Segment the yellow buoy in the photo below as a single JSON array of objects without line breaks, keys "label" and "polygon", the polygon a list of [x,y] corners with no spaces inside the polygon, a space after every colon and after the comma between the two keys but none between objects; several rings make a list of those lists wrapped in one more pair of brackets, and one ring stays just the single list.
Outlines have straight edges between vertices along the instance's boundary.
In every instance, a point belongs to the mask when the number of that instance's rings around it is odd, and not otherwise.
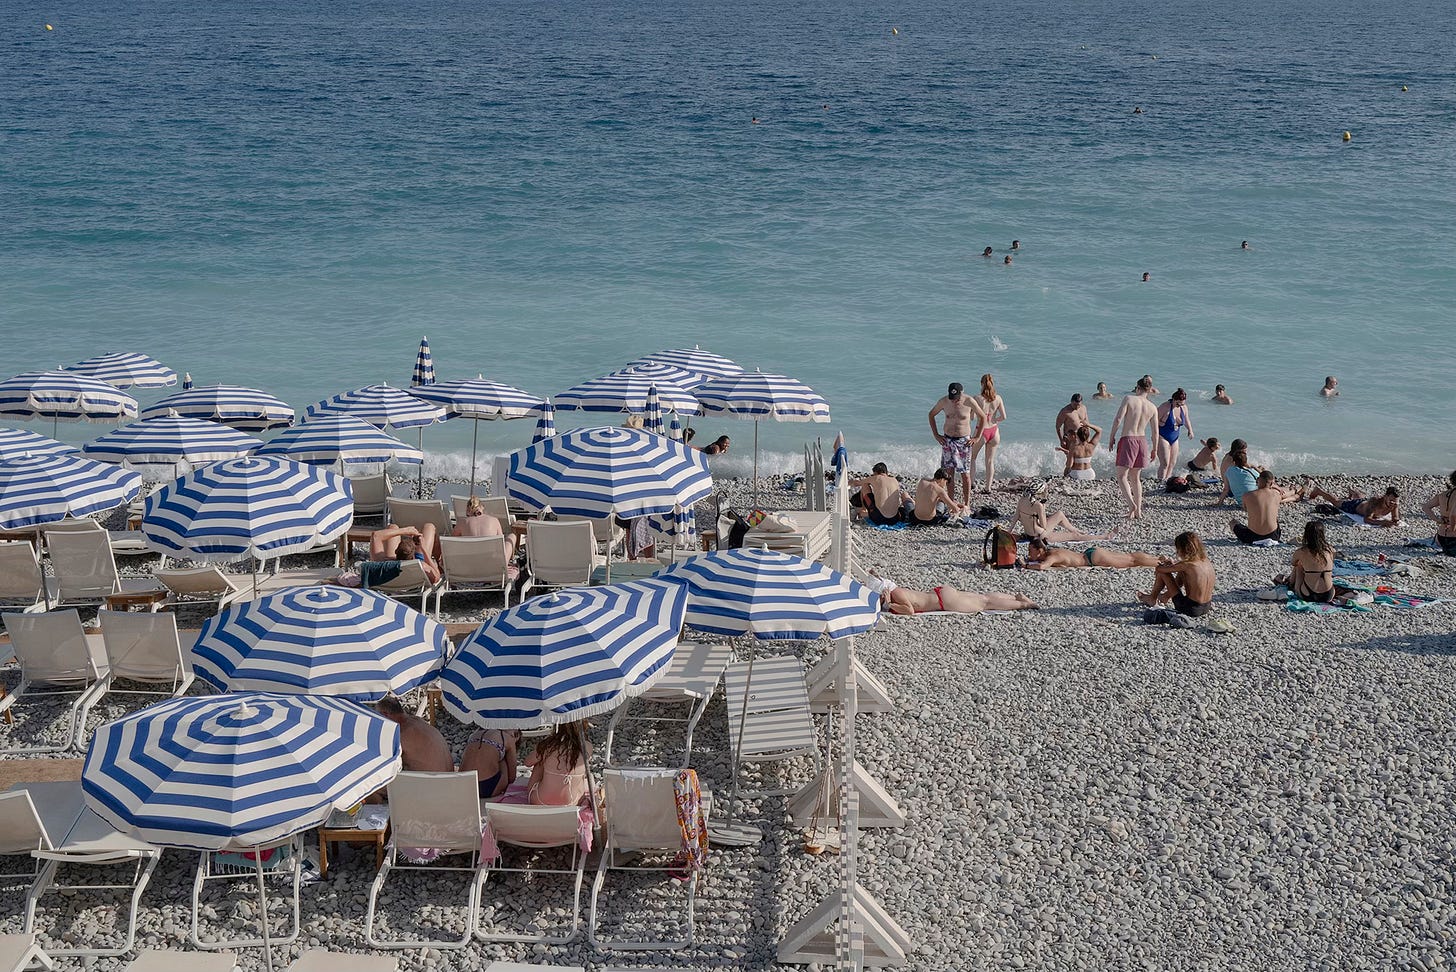
[{"label": "yellow buoy", "polygon": [[1352,137],[1351,132],[1345,131],[1343,134],[1343,141],[1347,142],[1351,141]]},{"label": "yellow buoy", "polygon": [[900,35],[899,34],[899,31],[897,27],[892,27],[892,34],[896,36]]},{"label": "yellow buoy", "polygon": [[45,30],[49,31],[53,31],[53,26],[48,23],[44,25]]},{"label": "yellow buoy", "polygon": [[1402,85],[1401,90],[1403,92],[1408,92],[1408,87],[1404,85]]}]

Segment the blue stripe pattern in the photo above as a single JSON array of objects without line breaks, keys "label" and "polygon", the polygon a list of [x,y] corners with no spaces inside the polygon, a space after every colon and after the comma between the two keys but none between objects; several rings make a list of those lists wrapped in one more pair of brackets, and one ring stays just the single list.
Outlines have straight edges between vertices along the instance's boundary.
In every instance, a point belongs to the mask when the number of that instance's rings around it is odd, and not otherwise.
[{"label": "blue stripe pattern", "polygon": [[556,436],[556,431],[554,417],[555,412],[553,403],[548,399],[540,404],[540,416],[533,433],[532,444],[536,444]]},{"label": "blue stripe pattern", "polygon": [[424,460],[421,450],[397,439],[372,425],[348,415],[314,416],[282,432],[258,449],[256,455],[280,456],[301,462],[327,466],[336,462],[353,463],[385,463],[392,460],[400,463],[419,464]]},{"label": "blue stripe pattern", "polygon": [[217,422],[240,431],[257,432],[291,426],[296,418],[294,409],[276,397],[257,389],[230,385],[195,386],[169,396],[141,411],[143,418],[161,417],[173,413],[183,417]]},{"label": "blue stripe pattern", "polygon": [[112,509],[135,498],[140,491],[141,477],[135,472],[74,455],[29,455],[0,460],[0,530],[23,530],[63,519],[67,516],[82,517]]},{"label": "blue stripe pattern", "polygon": [[427,337],[422,337],[411,379],[411,386],[429,386],[435,384],[435,373],[432,356]]},{"label": "blue stripe pattern", "polygon": [[635,376],[653,382],[663,382],[690,391],[708,380],[707,376],[675,366],[654,362],[643,361],[628,366],[614,373]]},{"label": "blue stripe pattern", "polygon": [[685,624],[698,630],[724,636],[752,635],[762,640],[810,640],[825,636],[836,639],[865,632],[874,626],[879,616],[879,595],[851,578],[816,562],[774,551],[746,548],[693,556],[658,575],[664,579],[684,581],[688,586],[688,604]]},{"label": "blue stripe pattern", "polygon": [[44,435],[26,430],[0,428],[0,459],[24,456],[74,455],[79,453],[79,449]]},{"label": "blue stripe pattern", "polygon": [[262,444],[260,440],[215,422],[170,415],[146,419],[113,430],[84,445],[83,452],[90,458],[105,462],[166,463],[186,462],[203,463],[233,458],[247,454]]},{"label": "blue stripe pattern", "polygon": [[696,390],[703,414],[727,414],[785,422],[813,422],[826,423],[831,420],[828,404],[809,387],[789,377],[757,372],[711,380]]},{"label": "blue stripe pattern", "polygon": [[382,594],[364,589],[326,585],[290,588],[246,602],[231,605],[205,623],[191,652],[196,675],[220,691],[256,691],[332,696],[372,702],[388,694],[403,694],[435,678],[450,646],[442,624]]},{"label": "blue stripe pattern", "polygon": [[618,372],[583,382],[557,395],[554,400],[556,409],[607,412],[637,412],[643,410],[650,390],[656,385],[662,406],[694,413],[699,405],[697,399],[685,389],[666,381],[655,381],[648,377],[628,372]]},{"label": "blue stripe pattern", "polygon": [[660,397],[655,386],[650,389],[644,411],[643,430],[659,435],[663,434],[663,423]]},{"label": "blue stripe pattern", "polygon": [[540,398],[518,388],[479,377],[475,379],[449,380],[411,389],[410,394],[444,408],[451,418],[482,419],[510,419],[527,417],[536,413],[542,404]]},{"label": "blue stripe pattern", "polygon": [[349,808],[388,783],[400,770],[399,728],[392,722],[355,703],[331,698],[256,693],[169,699],[100,726],[94,735],[83,766],[82,785],[88,807],[120,830],[157,845],[203,850],[268,843],[320,825],[335,808]]},{"label": "blue stripe pattern", "polygon": [[138,406],[136,400],[106,383],[85,375],[60,370],[19,374],[0,383],[0,414],[24,418],[42,418],[69,422],[80,421],[114,422],[136,417]]},{"label": "blue stripe pattern", "polygon": [[440,677],[446,710],[459,719],[486,727],[525,728],[582,719],[613,710],[628,698],[648,690],[669,666],[683,622],[685,597],[683,585],[651,579],[593,588],[573,588],[524,602],[487,621],[465,642]]},{"label": "blue stripe pattern", "polygon": [[447,416],[443,408],[414,396],[404,390],[384,384],[376,384],[338,394],[308,407],[306,415],[310,418],[333,414],[347,414],[377,427],[412,428],[433,424],[445,420]]},{"label": "blue stripe pattern", "polygon": [[682,441],[684,433],[679,418],[678,413],[674,410],[666,435],[675,441]]},{"label": "blue stripe pattern", "polygon": [[147,497],[142,524],[143,536],[154,549],[209,561],[231,561],[249,555],[261,560],[301,552],[338,538],[352,524],[352,491],[347,480],[330,471],[274,457],[248,457],[205,465],[169,484]]},{"label": "blue stripe pattern", "polygon": [[510,455],[508,495],[536,510],[548,506],[558,513],[596,517],[615,515],[626,517],[670,513],[677,507],[687,507],[711,494],[712,481],[704,454],[678,442],[637,429],[609,428],[576,429],[536,443]]},{"label": "blue stripe pattern", "polygon": [[177,373],[150,356],[135,352],[111,352],[92,357],[65,368],[64,370],[92,377],[118,388],[141,387],[147,388],[172,386],[177,383]]},{"label": "blue stripe pattern", "polygon": [[628,367],[634,367],[646,364],[661,364],[686,370],[710,379],[744,373],[744,369],[731,359],[701,349],[695,345],[692,349],[669,349],[650,354],[630,363]]}]

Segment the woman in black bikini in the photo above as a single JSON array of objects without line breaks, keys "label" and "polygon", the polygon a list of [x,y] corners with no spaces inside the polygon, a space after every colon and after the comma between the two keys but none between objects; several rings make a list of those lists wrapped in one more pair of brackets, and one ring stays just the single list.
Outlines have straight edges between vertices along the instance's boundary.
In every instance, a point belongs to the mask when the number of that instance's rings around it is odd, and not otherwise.
[{"label": "woman in black bikini", "polygon": [[1333,579],[1333,568],[1336,552],[1328,542],[1323,521],[1311,520],[1306,525],[1301,546],[1296,549],[1292,556],[1292,572],[1275,578],[1275,583],[1288,585],[1296,596],[1305,601],[1317,603],[1328,603],[1336,597],[1337,589]]},{"label": "woman in black bikini", "polygon": [[478,778],[478,791],[481,799],[490,799],[502,794],[517,778],[517,746],[522,734],[518,730],[485,729],[472,735],[461,757],[459,768],[461,772],[476,771]]}]

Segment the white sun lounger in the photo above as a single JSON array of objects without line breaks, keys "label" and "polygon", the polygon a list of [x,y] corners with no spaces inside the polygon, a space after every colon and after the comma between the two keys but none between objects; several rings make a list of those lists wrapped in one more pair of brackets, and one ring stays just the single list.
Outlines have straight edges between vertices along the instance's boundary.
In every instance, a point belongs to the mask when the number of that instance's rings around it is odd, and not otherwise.
[{"label": "white sun lounger", "polygon": [[106,693],[108,669],[101,634],[88,635],[82,626],[76,609],[35,614],[11,613],[3,615],[5,626],[11,637],[11,648],[19,662],[21,678],[16,690],[0,700],[0,714],[8,715],[11,708],[24,697],[76,695],[69,708],[65,742],[61,745],[30,747],[8,747],[0,750],[7,754],[58,752],[74,747],[82,749],[86,717],[90,710]]},{"label": "white sun lounger", "polygon": [[484,972],[586,972],[585,968],[580,966],[546,965],[498,960],[492,962],[485,967]]},{"label": "white sun lounger", "polygon": [[173,606],[191,606],[214,605],[219,611],[238,597],[242,592],[242,586],[214,566],[208,566],[186,569],[160,569],[155,572],[157,582],[169,592],[166,604]]},{"label": "white sun lounger", "polygon": [[50,958],[36,941],[34,935],[24,934],[0,934],[0,972],[22,972],[29,969],[36,968],[49,970],[54,967]]},{"label": "white sun lounger", "polygon": [[[125,694],[159,695],[164,697],[185,695],[194,680],[189,652],[183,651],[174,614],[170,612],[130,612],[101,610],[98,615],[109,670],[105,679],[108,691],[121,691]],[[166,685],[166,689],[116,689],[114,682],[118,679],[153,684]]]},{"label": "white sun lounger", "polygon": [[528,590],[537,586],[551,588],[589,585],[593,569],[605,561],[597,554],[597,543],[590,523],[585,521],[533,521],[528,522],[526,543],[529,577]]},{"label": "white sun lounger", "polygon": [[[634,721],[685,724],[682,767],[689,766],[694,731],[719,684],[732,655],[732,647],[727,644],[713,644],[698,642],[680,642],[675,650],[669,669],[647,692],[635,699],[629,699],[614,711],[609,722],[604,756],[608,765],[615,765],[612,754],[615,734],[622,723]],[[636,700],[657,703],[686,703],[689,707],[687,717],[644,716],[628,719],[627,714]]]},{"label": "white sun lounger", "polygon": [[524,875],[527,882],[545,874],[565,875],[573,879],[573,901],[570,926],[563,935],[542,933],[534,935],[512,932],[490,932],[478,927],[475,936],[484,941],[531,942],[545,944],[563,944],[575,938],[580,928],[581,895],[584,881],[585,855],[580,849],[580,809],[576,806],[532,806],[482,801],[482,810],[497,844],[532,849],[571,848],[571,864],[569,868],[506,867],[498,861],[488,865],[487,875],[495,873],[516,873]]},{"label": "white sun lounger", "polygon": [[[260,846],[241,846],[228,848],[223,851],[201,851],[194,879],[189,940],[200,949],[216,950],[228,947],[259,947],[264,945],[263,937],[249,938],[204,937],[201,925],[202,909],[201,896],[208,883],[226,882],[246,885],[253,895],[257,893],[257,866],[251,861],[236,865],[219,858],[220,853],[238,854],[265,853],[274,849],[283,855],[270,869],[265,863],[265,888],[270,884],[284,884],[290,889],[291,923],[281,935],[270,930],[269,941],[274,945],[290,944],[297,939],[300,931],[302,842],[299,834]],[[265,890],[260,920],[267,920],[269,897]]]},{"label": "white sun lounger", "polygon": [[425,572],[423,563],[415,559],[396,561],[400,566],[399,574],[387,582],[370,584],[370,589],[398,600],[417,595],[420,599],[420,613],[428,611],[428,598],[439,590],[440,584],[431,581]]},{"label": "white sun lounger", "polygon": [[86,518],[67,518],[44,525],[41,529],[42,534],[48,539],[51,534],[62,532],[96,532],[105,533],[114,554],[124,556],[149,555],[156,553],[147,544],[141,530],[105,531],[97,520]]},{"label": "white sun lounger", "polygon": [[126,967],[125,972],[234,972],[237,965],[237,957],[233,952],[202,953],[194,951],[164,950],[141,950],[137,957]]},{"label": "white sun lounger", "polygon": [[15,609],[30,612],[45,610],[58,593],[53,579],[44,576],[35,548],[31,543],[23,541],[0,541],[0,607]]},{"label": "white sun lounger", "polygon": [[[728,746],[737,754],[732,773],[739,773],[743,762],[783,761],[802,756],[812,756],[815,774],[819,769],[817,734],[812,718],[802,663],[797,658],[778,656],[755,659],[752,668],[752,685],[748,685],[748,661],[736,661],[728,666],[725,675],[725,697],[729,728]],[[776,795],[796,791],[794,787],[776,790],[743,791],[764,795]],[[746,711],[744,701],[745,689],[749,691]],[[739,743],[740,725],[742,729],[741,747]]]},{"label": "white sun lounger", "polygon": [[440,537],[442,580],[436,589],[435,616],[439,617],[443,596],[453,593],[502,593],[504,607],[509,607],[511,580],[508,573],[509,561],[503,536],[463,538]]},{"label": "white sun lounger", "polygon": [[48,534],[46,545],[59,593],[53,606],[90,605],[103,603],[108,596],[121,593],[137,593],[160,590],[160,585],[151,578],[122,578],[117,570],[107,532],[97,529],[73,531],[53,531]]},{"label": "white sun lounger", "polygon": [[288,967],[286,972],[398,972],[398,960],[391,956],[331,952],[321,949],[313,949],[305,952]]},{"label": "white sun lounger", "polygon": [[763,548],[799,556],[809,560],[819,560],[827,554],[832,543],[833,523],[833,513],[828,511],[797,511],[784,511],[783,516],[793,520],[798,528],[790,532],[775,532],[755,527],[744,535],[743,546],[747,548]]}]

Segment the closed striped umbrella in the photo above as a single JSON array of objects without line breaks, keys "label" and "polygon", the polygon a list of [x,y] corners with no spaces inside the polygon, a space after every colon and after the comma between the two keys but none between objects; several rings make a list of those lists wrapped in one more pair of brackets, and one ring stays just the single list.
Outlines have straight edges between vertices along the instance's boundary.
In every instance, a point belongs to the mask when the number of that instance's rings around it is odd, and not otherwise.
[{"label": "closed striped umbrella", "polygon": [[644,410],[643,430],[660,435],[664,433],[660,399],[656,387],[654,386],[650,389]]},{"label": "closed striped umbrella", "polygon": [[540,404],[540,415],[533,434],[532,445],[557,436],[554,419],[554,405],[549,399]]},{"label": "closed striped umbrella", "polygon": [[526,601],[495,616],[480,627],[445,666],[441,678],[445,709],[461,720],[488,727],[521,728],[575,721],[613,710],[629,698],[644,692],[667,671],[681,630],[685,595],[682,585],[651,579],[593,588],[572,588]]},{"label": "closed striped umbrella", "polygon": [[26,530],[67,517],[82,517],[112,509],[135,498],[140,491],[141,477],[135,472],[75,455],[25,455],[0,460],[0,530]]},{"label": "closed striped umbrella", "polygon": [[312,696],[254,693],[168,699],[100,726],[92,738],[81,776],[87,806],[119,830],[154,844],[200,850],[266,844],[321,825],[335,808],[351,808],[392,780],[401,768],[400,732],[394,723],[348,700]]},{"label": "closed striped umbrella", "polygon": [[160,417],[173,413],[183,417],[211,421],[245,432],[258,432],[293,425],[295,410],[279,399],[263,391],[246,387],[220,384],[193,387],[171,395],[142,410],[142,418]]},{"label": "closed striped umbrella", "polygon": [[274,457],[247,457],[205,465],[167,485],[147,497],[142,523],[143,536],[154,549],[209,561],[231,561],[247,556],[262,560],[303,552],[338,538],[352,523],[352,494],[349,482],[331,471]]},{"label": "closed striped umbrella", "polygon": [[631,363],[629,367],[647,364],[659,364],[680,368],[708,378],[715,378],[744,373],[744,369],[731,359],[701,349],[696,345],[690,349],[669,349],[647,355]]},{"label": "closed striped umbrella", "polygon": [[677,547],[685,545],[677,541],[693,538],[696,534],[696,523],[694,510],[690,508],[680,508],[668,514],[656,514],[649,517],[649,522],[653,529],[674,540],[673,547],[675,552]]},{"label": "closed striped umbrella", "polygon": [[825,636],[836,639],[869,631],[879,617],[879,595],[848,576],[819,563],[796,556],[763,549],[744,548],[697,555],[669,568],[660,577],[686,582],[688,589],[687,626],[709,633],[726,636],[751,635],[761,640],[810,640]]},{"label": "closed striped umbrella", "polygon": [[677,507],[687,507],[710,494],[713,484],[704,455],[680,443],[641,430],[620,428],[574,429],[510,454],[508,495],[535,509],[549,506],[557,513],[595,517],[614,515],[625,517],[670,513]]},{"label": "closed striped umbrella", "polygon": [[84,445],[83,454],[100,461],[119,463],[127,461],[144,464],[206,463],[245,455],[262,444],[260,440],[215,422],[170,415],[141,420],[113,430]]},{"label": "closed striped umbrella", "polygon": [[444,625],[376,591],[328,585],[290,588],[229,607],[205,623],[191,652],[196,675],[220,691],[259,691],[333,696],[368,702],[407,692],[435,678],[450,646]]},{"label": "closed striped umbrella", "polygon": [[391,461],[414,464],[423,463],[423,453],[368,423],[348,415],[325,415],[311,418],[282,432],[258,449],[256,455],[281,456],[295,461],[319,465],[330,465],[336,463],[385,463]]},{"label": "closed striped umbrella", "polygon": [[411,386],[429,386],[435,384],[435,373],[432,355],[427,337],[422,337],[411,379]]},{"label": "closed striped umbrella", "polygon": [[308,418],[332,414],[346,414],[380,428],[418,428],[445,420],[447,412],[439,406],[421,399],[404,390],[380,383],[341,393],[307,408]]},{"label": "closed striped umbrella", "polygon": [[146,388],[171,386],[177,383],[177,373],[150,356],[135,352],[111,352],[91,357],[63,369],[69,372],[90,376],[117,388],[142,387]]},{"label": "closed striped umbrella", "polygon": [[698,400],[685,389],[666,381],[659,381],[629,372],[620,372],[583,382],[555,396],[554,402],[557,409],[603,412],[639,412],[645,407],[648,393],[656,385],[662,405],[675,409],[692,412],[697,410]]},{"label": "closed striped umbrella", "polygon": [[478,451],[479,421],[484,420],[525,418],[536,413],[541,403],[539,399],[522,390],[478,376],[476,379],[451,380],[411,389],[411,395],[443,407],[450,418],[474,419],[470,483],[472,490],[476,481],[476,458]]},{"label": "closed striped umbrella", "polygon": [[653,381],[664,381],[690,391],[708,380],[707,376],[688,370],[670,365],[643,361],[628,366],[615,373],[633,375]]},{"label": "closed striped umbrella", "polygon": [[135,399],[105,382],[82,374],[57,370],[19,374],[0,383],[0,416],[28,419],[52,419],[54,429],[57,422],[116,422],[137,416],[138,405]]},{"label": "closed striped umbrella", "polygon": [[809,387],[791,378],[756,371],[714,379],[697,389],[702,415],[720,414],[754,419],[753,505],[758,506],[758,472],[759,458],[758,421],[763,420],[786,422],[828,422],[830,418],[828,404]]},{"label": "closed striped umbrella", "polygon": [[674,410],[666,433],[668,437],[676,441],[683,441],[684,436],[682,426],[677,412]]},{"label": "closed striped umbrella", "polygon": [[38,456],[79,454],[79,449],[46,436],[26,430],[0,428],[0,459],[16,457],[27,455]]}]

